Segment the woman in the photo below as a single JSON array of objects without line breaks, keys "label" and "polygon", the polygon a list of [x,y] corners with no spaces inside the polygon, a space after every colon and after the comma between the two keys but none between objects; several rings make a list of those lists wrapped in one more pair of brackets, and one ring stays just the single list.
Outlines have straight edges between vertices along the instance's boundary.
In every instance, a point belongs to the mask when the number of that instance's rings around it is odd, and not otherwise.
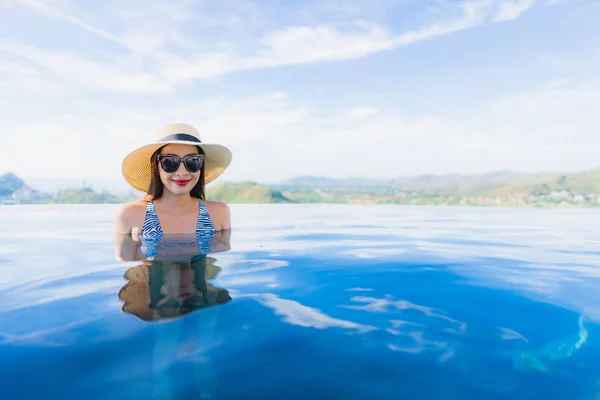
[{"label": "woman", "polygon": [[116,216],[115,227],[117,257],[124,261],[140,260],[137,250],[139,246],[132,246],[132,242],[144,241],[156,243],[160,242],[164,235],[183,234],[194,234],[201,241],[209,237],[217,239],[228,250],[230,233],[230,209],[225,203],[205,200],[205,185],[219,177],[231,163],[232,155],[230,149],[218,144],[203,144],[196,129],[189,125],[176,123],[164,126],[155,133],[153,142],[138,148],[126,156],[122,165],[122,172],[125,179],[133,188],[146,192],[145,198],[125,205]]},{"label": "woman", "polygon": [[[124,205],[115,219],[116,256],[123,261],[144,260],[139,273],[146,272],[145,283],[133,283],[120,292],[119,297],[126,300],[122,311],[135,313],[136,306],[143,320],[178,319],[167,324],[157,324],[155,336],[148,365],[152,370],[155,395],[161,398],[177,397],[174,393],[176,382],[183,377],[204,392],[209,394],[216,381],[214,366],[205,351],[216,343],[214,335],[219,319],[219,307],[209,307],[232,300],[226,292],[211,290],[206,282],[207,253],[228,250],[231,229],[229,207],[224,203],[205,200],[205,185],[219,177],[231,163],[231,151],[222,145],[201,143],[197,130],[186,124],[169,124],[157,130],[153,142],[137,149],[125,157],[122,167],[123,177],[133,187],[146,193],[145,199]],[[200,308],[206,308],[201,317],[188,319],[176,318]],[[191,365],[183,376],[175,363],[179,358]],[[180,351],[184,343],[188,346],[192,345],[191,364]]]}]

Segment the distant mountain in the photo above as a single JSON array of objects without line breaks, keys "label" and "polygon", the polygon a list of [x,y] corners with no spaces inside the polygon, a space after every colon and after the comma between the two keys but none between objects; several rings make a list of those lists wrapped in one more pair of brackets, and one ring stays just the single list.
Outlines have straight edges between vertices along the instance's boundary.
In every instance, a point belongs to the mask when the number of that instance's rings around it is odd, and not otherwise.
[{"label": "distant mountain", "polygon": [[421,191],[429,193],[452,195],[506,195],[522,193],[540,193],[566,190],[585,193],[600,193],[600,168],[578,173],[543,172],[539,173],[524,173],[505,171],[476,175],[460,175],[454,174],[434,176],[421,176],[397,179],[394,183],[394,187],[399,189]]},{"label": "distant mountain", "polygon": [[98,204],[117,203],[121,203],[126,201],[130,201],[135,197],[127,194],[112,194],[106,191],[97,191],[88,186],[59,190],[54,193],[49,193],[40,191],[33,188],[21,178],[12,173],[8,173],[0,177],[0,204],[14,204],[14,202],[22,204],[37,204],[41,203],[48,204],[87,204],[94,203]]},{"label": "distant mountain", "polygon": [[590,193],[600,193],[600,168],[580,173],[561,173],[557,172],[525,173],[509,171],[502,171],[473,175],[448,174],[442,175],[423,175],[399,177],[391,180],[379,180],[359,178],[338,179],[321,177],[303,176],[296,177],[271,186],[285,191],[298,192],[319,190],[340,191],[357,190],[362,192],[370,190],[401,192],[422,192],[427,194],[450,195],[483,195],[506,194],[535,191],[534,192],[553,190],[569,190]]},{"label": "distant mountain", "polygon": [[341,179],[311,176],[300,176],[283,181],[279,184],[269,185],[283,190],[312,188],[349,189],[380,189],[384,188],[397,190],[412,191],[453,192],[459,192],[466,189],[480,187],[484,189],[505,184],[530,175],[511,171],[501,171],[476,175],[465,175],[455,174],[435,175],[431,174],[410,176],[403,176],[392,179],[347,178]]},{"label": "distant mountain", "polygon": [[8,173],[0,176],[0,197],[11,197],[14,192],[21,188],[24,184],[23,180],[12,173]]},{"label": "distant mountain", "polygon": [[122,179],[102,178],[88,178],[84,179],[68,178],[54,178],[32,177],[22,177],[31,187],[44,192],[53,193],[63,190],[80,188],[85,187],[90,187],[98,191],[108,191],[114,193],[127,193],[135,191]]},{"label": "distant mountain", "polygon": [[312,187],[335,187],[339,188],[378,187],[391,184],[393,180],[380,180],[357,177],[345,178],[341,179],[328,177],[304,176],[298,176],[281,182],[277,184],[273,184],[268,186],[286,189],[293,187],[303,187],[307,188]]},{"label": "distant mountain", "polygon": [[526,178],[533,179],[539,176],[532,174],[527,174],[509,171],[501,171],[497,172],[473,175],[445,174],[447,175],[423,175],[411,177],[402,177],[395,179],[392,185],[396,190],[413,191],[423,191],[428,193],[443,194],[462,194],[485,193],[492,191],[509,184]]},{"label": "distant mountain", "polygon": [[222,182],[207,190],[207,198],[211,200],[221,201],[228,203],[289,203],[293,201],[283,195],[280,191],[267,186],[258,184],[250,181],[238,183]]}]

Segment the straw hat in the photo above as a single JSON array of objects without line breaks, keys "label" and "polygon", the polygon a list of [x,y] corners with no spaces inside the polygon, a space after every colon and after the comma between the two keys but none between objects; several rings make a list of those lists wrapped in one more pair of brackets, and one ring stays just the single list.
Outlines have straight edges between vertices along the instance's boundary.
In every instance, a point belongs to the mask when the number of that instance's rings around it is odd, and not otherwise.
[{"label": "straw hat", "polygon": [[136,149],[127,155],[124,159],[122,165],[122,173],[126,181],[133,187],[138,190],[145,192],[148,190],[151,180],[151,165],[150,160],[153,153],[161,147],[167,144],[187,144],[201,147],[205,154],[204,166],[205,184],[212,182],[221,175],[230,164],[232,159],[232,153],[228,148],[222,145],[202,143],[198,131],[190,125],[178,123],[174,123],[163,126],[154,133],[152,142]]}]

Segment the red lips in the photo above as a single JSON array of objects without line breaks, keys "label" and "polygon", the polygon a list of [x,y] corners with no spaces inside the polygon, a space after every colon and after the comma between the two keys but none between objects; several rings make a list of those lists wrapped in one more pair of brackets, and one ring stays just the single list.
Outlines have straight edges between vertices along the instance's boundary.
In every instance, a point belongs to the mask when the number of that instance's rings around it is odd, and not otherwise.
[{"label": "red lips", "polygon": [[174,183],[179,186],[185,186],[191,181],[189,180],[173,180]]}]

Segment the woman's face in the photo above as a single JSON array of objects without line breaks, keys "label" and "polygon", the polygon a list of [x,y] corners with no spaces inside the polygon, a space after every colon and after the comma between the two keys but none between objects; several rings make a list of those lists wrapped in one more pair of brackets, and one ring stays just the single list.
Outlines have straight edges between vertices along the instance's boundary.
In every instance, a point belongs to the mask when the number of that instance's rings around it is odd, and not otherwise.
[{"label": "woman's face", "polygon": [[[204,160],[204,156],[198,153],[197,147],[192,145],[176,144],[169,144],[164,147],[159,156],[159,171],[160,177],[165,189],[178,196],[189,194],[199,180],[201,168]],[[189,167],[192,171],[188,170]]]}]

